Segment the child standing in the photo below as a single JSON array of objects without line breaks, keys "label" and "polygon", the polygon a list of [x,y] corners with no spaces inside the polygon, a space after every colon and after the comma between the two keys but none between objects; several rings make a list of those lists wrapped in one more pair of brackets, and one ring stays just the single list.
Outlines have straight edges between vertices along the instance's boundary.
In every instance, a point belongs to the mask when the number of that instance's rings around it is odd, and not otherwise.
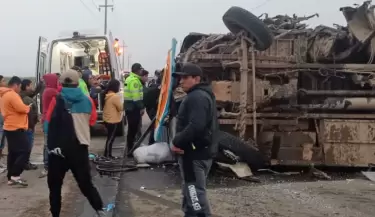
[{"label": "child standing", "polygon": [[120,88],[120,82],[114,79],[109,81],[108,85],[105,91],[105,96],[103,114],[103,119],[105,123],[107,130],[107,137],[104,155],[106,157],[112,157],[112,146],[114,142],[116,135],[117,127],[122,120],[123,116],[123,105],[121,97],[118,93]]}]

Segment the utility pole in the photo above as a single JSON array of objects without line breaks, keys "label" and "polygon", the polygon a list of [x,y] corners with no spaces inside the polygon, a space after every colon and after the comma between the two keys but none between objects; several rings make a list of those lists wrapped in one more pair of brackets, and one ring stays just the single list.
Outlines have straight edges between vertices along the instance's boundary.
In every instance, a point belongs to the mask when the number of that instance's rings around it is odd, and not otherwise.
[{"label": "utility pole", "polygon": [[113,12],[114,5],[108,5],[108,0],[105,0],[105,4],[103,5],[99,5],[99,10],[100,12],[101,8],[104,8],[104,16],[105,14],[104,21],[104,33],[105,35],[107,34],[107,30],[108,14],[108,8],[111,8]]},{"label": "utility pole", "polygon": [[131,54],[128,54],[128,70],[130,70]]},{"label": "utility pole", "polygon": [[126,47],[125,42],[123,39],[123,43],[122,46],[119,47],[122,47],[123,51],[122,52],[122,66],[124,70],[125,64],[125,49],[127,46]]}]

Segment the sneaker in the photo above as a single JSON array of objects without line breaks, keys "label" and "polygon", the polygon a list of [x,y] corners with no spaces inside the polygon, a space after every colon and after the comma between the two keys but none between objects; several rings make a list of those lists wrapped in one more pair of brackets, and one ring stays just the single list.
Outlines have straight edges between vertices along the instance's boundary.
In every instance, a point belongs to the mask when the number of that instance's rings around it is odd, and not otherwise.
[{"label": "sneaker", "polygon": [[43,178],[47,176],[48,174],[48,170],[47,169],[43,169],[39,177],[39,178]]},{"label": "sneaker", "polygon": [[25,167],[25,170],[37,170],[38,167],[35,165],[31,163],[27,163]]},{"label": "sneaker", "polygon": [[105,217],[106,215],[105,211],[104,211],[100,210],[102,211],[97,211],[96,215],[97,214],[96,216],[99,217]]},{"label": "sneaker", "polygon": [[20,179],[14,180],[12,179],[8,181],[8,185],[10,186],[14,186],[27,187],[28,185],[26,181],[22,179]]}]

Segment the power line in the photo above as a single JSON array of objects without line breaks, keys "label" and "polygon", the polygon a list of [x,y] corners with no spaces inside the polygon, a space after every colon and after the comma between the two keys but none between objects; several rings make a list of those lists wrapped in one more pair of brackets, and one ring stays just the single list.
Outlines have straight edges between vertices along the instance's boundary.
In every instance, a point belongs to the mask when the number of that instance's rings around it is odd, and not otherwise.
[{"label": "power line", "polygon": [[92,4],[96,7],[94,8],[97,8],[97,6],[94,0],[91,0]]},{"label": "power line", "polygon": [[82,1],[84,0],[80,0],[80,1],[82,4],[91,14],[93,16],[96,18],[97,18],[95,13]]},{"label": "power line", "polygon": [[273,0],[265,0],[264,2],[251,9],[251,10],[255,10],[265,5],[271,1]]}]

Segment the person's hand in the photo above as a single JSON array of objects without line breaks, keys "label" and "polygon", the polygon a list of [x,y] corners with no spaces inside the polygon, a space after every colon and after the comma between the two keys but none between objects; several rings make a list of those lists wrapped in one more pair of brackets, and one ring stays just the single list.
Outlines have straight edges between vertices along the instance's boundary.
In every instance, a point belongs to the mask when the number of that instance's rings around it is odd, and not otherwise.
[{"label": "person's hand", "polygon": [[140,111],[140,115],[143,116],[145,112],[145,109],[143,109]]},{"label": "person's hand", "polygon": [[168,115],[164,118],[164,122],[167,123],[169,122],[169,115]]},{"label": "person's hand", "polygon": [[181,149],[176,147],[177,146],[172,145],[171,150],[173,152],[177,154],[183,155],[184,154],[184,150]]}]

